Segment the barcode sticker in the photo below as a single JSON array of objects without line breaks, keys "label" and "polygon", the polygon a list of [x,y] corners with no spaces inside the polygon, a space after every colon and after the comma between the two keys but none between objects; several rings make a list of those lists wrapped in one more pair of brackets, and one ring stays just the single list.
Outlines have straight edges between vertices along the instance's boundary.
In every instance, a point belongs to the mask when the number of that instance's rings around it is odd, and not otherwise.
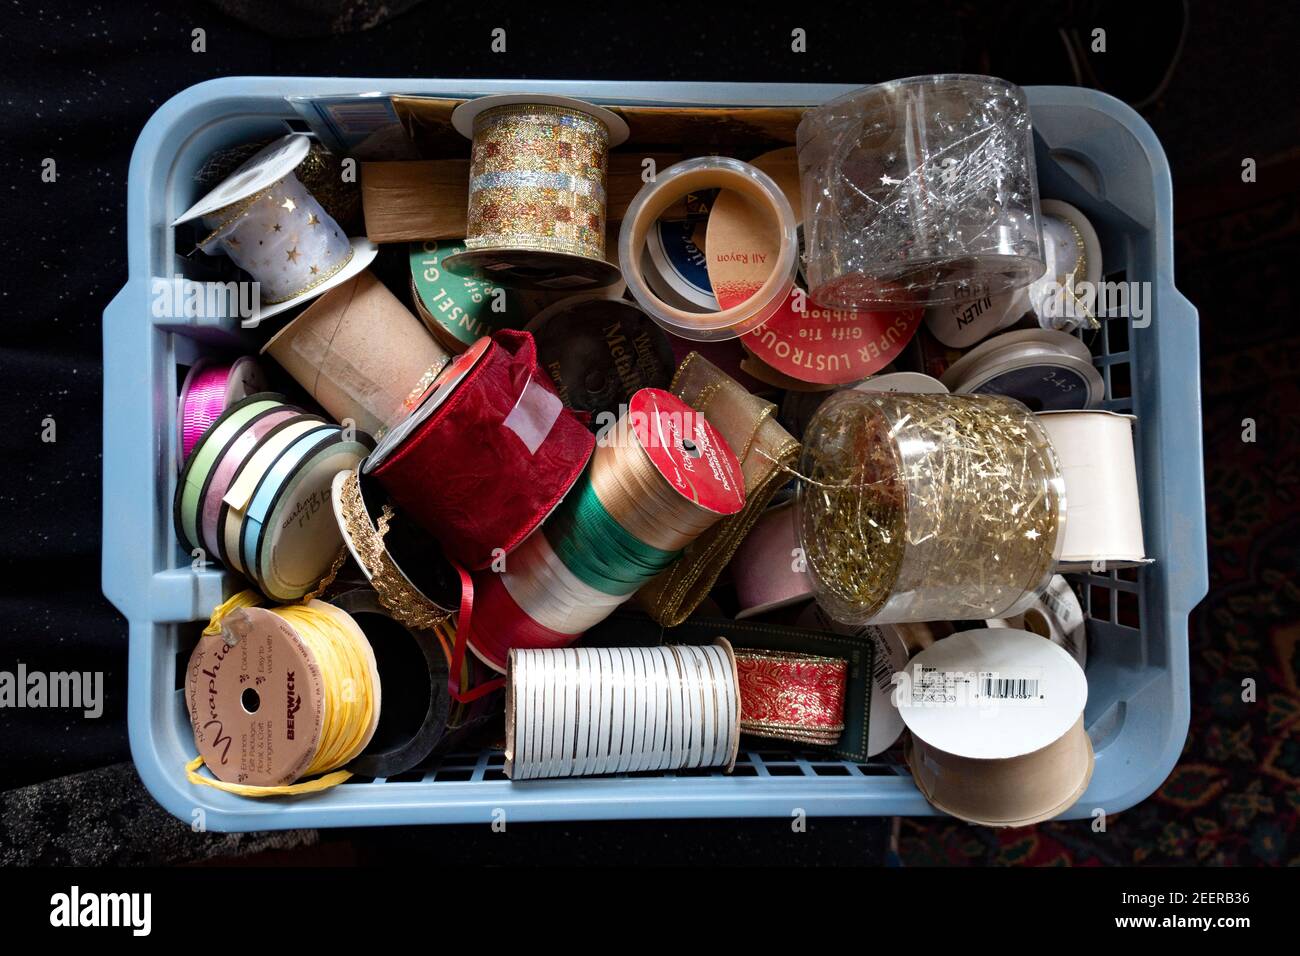
[{"label": "barcode sticker", "polygon": [[1046,700],[1046,689],[1040,668],[996,672],[992,671],[981,671],[976,676],[973,700],[980,703],[1015,704],[1040,704]]},{"label": "barcode sticker", "polygon": [[1045,686],[1041,668],[1026,668],[1004,671],[973,671],[945,670],[921,664],[913,671],[910,698],[911,705],[965,707],[1015,705],[1040,705],[1046,701]]}]

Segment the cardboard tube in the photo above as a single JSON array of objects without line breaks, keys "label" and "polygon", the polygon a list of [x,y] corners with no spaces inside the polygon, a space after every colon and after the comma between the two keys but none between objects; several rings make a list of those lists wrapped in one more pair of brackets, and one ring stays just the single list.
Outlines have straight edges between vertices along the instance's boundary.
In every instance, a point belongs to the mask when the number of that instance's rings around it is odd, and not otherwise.
[{"label": "cardboard tube", "polygon": [[1056,568],[1061,571],[1130,567],[1148,563],[1144,548],[1133,438],[1133,417],[1102,410],[1043,412],[1037,416],[1047,432],[1059,460],[1066,490],[1067,513],[1063,549]]},{"label": "cardboard tube", "polygon": [[359,429],[377,436],[406,416],[412,396],[417,397],[451,358],[412,313],[367,270],[321,297],[270,340],[262,350],[271,354],[337,421],[352,420]]}]

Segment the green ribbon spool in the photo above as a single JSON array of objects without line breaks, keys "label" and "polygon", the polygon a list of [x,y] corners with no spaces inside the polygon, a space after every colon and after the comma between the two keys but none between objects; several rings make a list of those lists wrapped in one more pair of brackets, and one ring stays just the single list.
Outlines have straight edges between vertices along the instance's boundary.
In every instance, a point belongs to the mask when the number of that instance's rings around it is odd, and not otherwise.
[{"label": "green ribbon spool", "polygon": [[615,595],[631,594],[674,562],[682,551],[663,551],[641,541],[629,532],[610,515],[597,495],[588,475],[584,475],[579,489],[567,497],[542,528],[556,554],[568,569],[585,584],[606,594]]}]

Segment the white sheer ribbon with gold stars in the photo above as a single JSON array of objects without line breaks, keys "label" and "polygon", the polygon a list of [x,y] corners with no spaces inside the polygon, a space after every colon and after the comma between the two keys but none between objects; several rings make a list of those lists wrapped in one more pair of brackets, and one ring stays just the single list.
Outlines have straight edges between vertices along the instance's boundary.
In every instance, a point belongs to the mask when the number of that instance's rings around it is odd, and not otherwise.
[{"label": "white sheer ribbon with gold stars", "polygon": [[346,266],[353,254],[353,247],[343,231],[291,172],[267,188],[204,217],[204,225],[213,232],[199,244],[208,255],[223,252],[261,284],[261,305],[273,305],[299,296],[322,284]]}]

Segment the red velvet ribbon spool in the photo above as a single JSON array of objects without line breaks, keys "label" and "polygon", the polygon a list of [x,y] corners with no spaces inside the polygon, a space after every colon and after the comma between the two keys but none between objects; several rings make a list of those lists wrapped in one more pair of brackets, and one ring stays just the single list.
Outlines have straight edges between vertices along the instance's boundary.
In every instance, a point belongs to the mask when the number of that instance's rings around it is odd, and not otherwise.
[{"label": "red velvet ribbon spool", "polygon": [[594,447],[594,437],[577,416],[559,403],[548,375],[537,365],[535,344],[530,333],[505,330],[496,333],[485,352],[441,405],[373,472],[390,496],[414,521],[439,540],[449,558],[470,569],[486,568],[498,553],[511,551],[546,518],[582,473]]}]

